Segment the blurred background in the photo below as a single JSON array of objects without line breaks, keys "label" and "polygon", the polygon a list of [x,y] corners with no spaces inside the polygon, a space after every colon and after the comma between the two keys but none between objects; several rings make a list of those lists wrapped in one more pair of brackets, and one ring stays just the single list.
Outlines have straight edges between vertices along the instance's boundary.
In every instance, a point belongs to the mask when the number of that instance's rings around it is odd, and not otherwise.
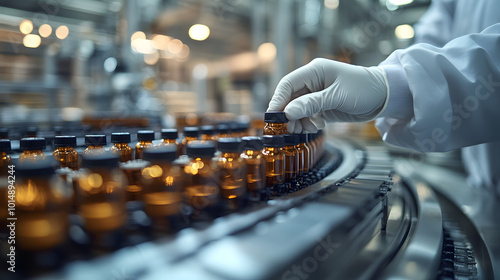
[{"label": "blurred background", "polygon": [[216,117],[236,116],[248,119],[261,119],[276,85],[284,75],[317,57],[324,57],[361,65],[376,65],[397,48],[403,48],[411,44],[414,33],[411,27],[426,10],[430,0],[251,0],[181,0],[99,0],[31,0],[15,1],[1,0],[0,7],[0,126],[9,127],[14,138],[18,128],[29,126],[50,130],[55,126],[76,123],[95,125],[95,120],[127,120],[135,126],[174,127],[180,116],[195,126],[200,116],[209,116],[214,113]]}]

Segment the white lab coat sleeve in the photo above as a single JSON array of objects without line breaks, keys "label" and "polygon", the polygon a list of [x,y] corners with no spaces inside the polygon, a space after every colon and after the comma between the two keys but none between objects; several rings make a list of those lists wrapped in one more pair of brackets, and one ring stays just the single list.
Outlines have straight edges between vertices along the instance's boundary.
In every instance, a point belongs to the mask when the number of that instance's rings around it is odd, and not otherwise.
[{"label": "white lab coat sleeve", "polygon": [[433,0],[425,14],[419,19],[418,23],[414,25],[415,33],[415,43],[428,43],[432,45],[442,47],[452,38],[451,33],[456,3],[456,0]]},{"label": "white lab coat sleeve", "polygon": [[426,44],[417,44],[406,49],[394,51],[380,66],[386,71],[389,87],[389,96],[386,109],[377,120],[376,124],[384,140],[389,143],[423,152],[449,151],[459,148],[489,142],[500,141],[500,108],[500,23],[491,26],[479,33],[471,34],[456,38],[441,48]]}]

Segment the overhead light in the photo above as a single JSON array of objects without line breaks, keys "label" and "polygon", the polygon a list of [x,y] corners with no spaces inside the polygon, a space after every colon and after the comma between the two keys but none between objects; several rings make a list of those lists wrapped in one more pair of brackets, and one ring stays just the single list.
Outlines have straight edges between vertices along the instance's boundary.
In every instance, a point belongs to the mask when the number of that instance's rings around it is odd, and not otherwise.
[{"label": "overhead light", "polygon": [[178,39],[174,39],[170,41],[167,46],[168,51],[172,53],[172,54],[176,54],[180,53],[183,47],[183,42]]},{"label": "overhead light", "polygon": [[117,59],[113,57],[108,57],[104,62],[104,69],[108,72],[110,73],[116,70],[117,64]]},{"label": "overhead light", "polygon": [[132,42],[132,49],[136,52],[144,54],[152,54],[157,51],[156,50],[153,46],[153,44],[152,40],[142,39],[137,39],[133,41]]},{"label": "overhead light", "polygon": [[177,57],[182,58],[180,59],[187,58],[189,56],[190,50],[188,46],[184,44],[181,51],[177,54]]},{"label": "overhead light", "polygon": [[136,31],[136,32],[132,34],[131,38],[131,42],[132,42],[137,39],[146,39],[146,36],[144,32],[140,31]]},{"label": "overhead light", "polygon": [[50,36],[52,32],[52,27],[48,24],[44,24],[39,27],[38,32],[40,35],[40,36],[45,38]]},{"label": "overhead light", "polygon": [[66,38],[69,34],[69,30],[67,26],[63,25],[57,28],[55,32],[57,38],[62,40]]},{"label": "overhead light", "polygon": [[32,32],[33,30],[33,23],[29,20],[26,19],[22,20],[19,26],[20,31],[24,34],[28,34]]},{"label": "overhead light", "polygon": [[324,4],[326,8],[331,9],[337,9],[339,5],[339,0],[324,0]]},{"label": "overhead light", "polygon": [[389,2],[393,5],[397,6],[401,6],[409,4],[413,2],[415,0],[386,0]]},{"label": "overhead light", "polygon": [[413,27],[407,24],[402,24],[404,25],[400,25],[395,28],[395,36],[399,39],[410,39],[414,37],[414,31]]},{"label": "overhead light", "polygon": [[149,65],[153,65],[157,63],[160,57],[160,55],[158,51],[156,51],[150,54],[145,54],[144,57],[144,62]]},{"label": "overhead light", "polygon": [[257,54],[259,58],[262,62],[270,62],[274,60],[276,56],[277,52],[277,48],[276,47],[273,43],[268,42],[262,44],[258,47]]},{"label": "overhead light", "polygon": [[41,43],[41,37],[35,34],[27,34],[23,39],[23,44],[25,47],[32,48],[37,48]]},{"label": "overhead light", "polygon": [[191,39],[199,41],[202,41],[208,38],[210,34],[210,30],[208,26],[201,24],[195,24],[191,26],[188,32],[189,35]]},{"label": "overhead light", "polygon": [[153,43],[153,47],[159,50],[164,50],[166,49],[169,42],[172,38],[165,35],[155,34],[151,36],[151,39]]}]

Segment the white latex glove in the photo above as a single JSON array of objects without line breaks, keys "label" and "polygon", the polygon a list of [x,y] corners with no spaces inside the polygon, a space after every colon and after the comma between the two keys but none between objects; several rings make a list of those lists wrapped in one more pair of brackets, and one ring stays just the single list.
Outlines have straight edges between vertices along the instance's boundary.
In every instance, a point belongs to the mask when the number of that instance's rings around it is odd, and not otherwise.
[{"label": "white latex glove", "polygon": [[384,70],[378,67],[368,67],[357,66],[321,58],[317,58],[308,64],[286,75],[279,83],[269,104],[268,111],[284,111],[289,121],[288,128],[289,133],[315,132],[325,126],[325,121],[332,122],[355,122],[368,121],[373,119],[382,112],[389,94],[386,75]]}]

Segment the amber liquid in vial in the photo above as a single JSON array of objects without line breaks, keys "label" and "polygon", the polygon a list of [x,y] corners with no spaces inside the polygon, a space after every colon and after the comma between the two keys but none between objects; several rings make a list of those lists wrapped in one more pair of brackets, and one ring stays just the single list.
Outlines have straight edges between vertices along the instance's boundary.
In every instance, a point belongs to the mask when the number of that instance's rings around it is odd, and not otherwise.
[{"label": "amber liquid in vial", "polygon": [[266,159],[262,153],[263,145],[262,139],[258,137],[243,137],[244,151],[241,156],[245,161],[247,169],[246,179],[247,181],[247,189],[249,196],[251,200],[260,200],[261,196],[260,191],[264,189],[266,185]]},{"label": "amber liquid in vial", "polygon": [[238,138],[220,138],[217,143],[217,148],[221,153],[217,161],[220,172],[220,190],[222,198],[226,200],[230,209],[235,209],[239,207],[237,200],[245,195],[246,191],[246,165],[244,159],[240,157],[240,155],[242,148],[242,141]]},{"label": "amber liquid in vial", "polygon": [[78,153],[74,148],[76,145],[76,136],[56,136],[54,140],[54,146],[56,146],[56,150],[52,153],[55,160],[59,163],[59,168],[69,168],[73,170],[78,170]]},{"label": "amber liquid in vial", "polygon": [[20,142],[20,147],[23,152],[19,155],[19,163],[22,163],[28,161],[36,162],[37,161],[46,159],[46,155],[42,151],[46,146],[44,138],[23,138]]},{"label": "amber liquid in vial", "polygon": [[266,111],[264,121],[265,119],[264,134],[265,135],[283,135],[288,133],[286,123],[289,121],[286,117],[284,112],[280,111],[273,111],[271,112],[267,112]]},{"label": "amber liquid in vial", "polygon": [[132,148],[128,145],[131,141],[130,133],[124,132],[122,133],[112,133],[111,137],[111,141],[113,145],[110,149],[110,151],[118,155],[119,157],[119,161],[123,163],[132,160]]},{"label": "amber liquid in vial", "polygon": [[263,137],[264,143],[264,147],[263,154],[266,160],[266,188],[272,189],[276,185],[280,185],[285,183],[285,177],[284,154],[281,147],[284,147],[284,140],[282,135],[266,135]]}]

